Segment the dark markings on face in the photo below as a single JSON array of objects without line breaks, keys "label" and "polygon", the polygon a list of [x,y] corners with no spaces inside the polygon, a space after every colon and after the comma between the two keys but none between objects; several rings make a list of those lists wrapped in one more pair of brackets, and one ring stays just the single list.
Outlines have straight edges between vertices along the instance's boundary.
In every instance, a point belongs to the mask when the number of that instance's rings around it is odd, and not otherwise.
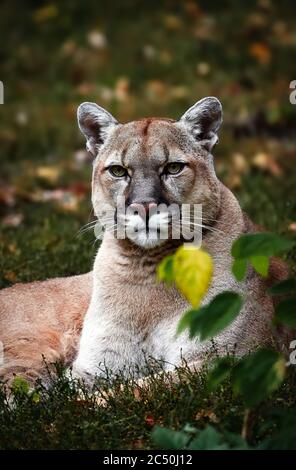
[{"label": "dark markings on face", "polygon": [[156,121],[158,121],[171,122],[171,123],[175,122],[174,120],[167,118],[155,118],[151,117],[153,118],[145,118],[138,122],[143,123],[142,126],[142,133],[144,138],[148,136],[149,128],[152,123]]},{"label": "dark markings on face", "polygon": [[127,167],[127,163],[126,159],[129,146],[129,142],[126,142],[126,143],[121,152],[121,159],[123,166]]},{"label": "dark markings on face", "polygon": [[148,133],[148,129],[151,122],[151,119],[148,118],[148,119],[144,121],[144,124],[142,132],[143,132],[143,136],[146,137]]}]

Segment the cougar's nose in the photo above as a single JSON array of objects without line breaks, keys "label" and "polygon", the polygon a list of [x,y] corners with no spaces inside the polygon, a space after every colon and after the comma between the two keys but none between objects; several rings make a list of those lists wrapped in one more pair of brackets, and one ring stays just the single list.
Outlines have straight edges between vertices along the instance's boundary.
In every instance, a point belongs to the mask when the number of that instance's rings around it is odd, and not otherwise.
[{"label": "cougar's nose", "polygon": [[130,208],[135,211],[138,211],[141,216],[141,212],[144,210],[146,214],[151,210],[157,207],[157,206],[156,202],[146,201],[144,202],[135,202],[130,205]]}]

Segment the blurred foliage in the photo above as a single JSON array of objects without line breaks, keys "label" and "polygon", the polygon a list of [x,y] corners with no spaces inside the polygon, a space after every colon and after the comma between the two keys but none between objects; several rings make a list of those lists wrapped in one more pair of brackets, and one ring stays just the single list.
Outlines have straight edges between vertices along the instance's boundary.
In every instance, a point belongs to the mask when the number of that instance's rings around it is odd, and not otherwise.
[{"label": "blurred foliage", "polygon": [[[3,0],[1,4],[0,26],[2,37],[0,48],[0,77],[5,89],[5,104],[0,106],[0,254],[1,288],[17,282],[85,272],[91,268],[96,246],[91,232],[78,236],[79,229],[93,218],[90,199],[91,160],[84,149],[84,141],[76,125],[76,108],[83,101],[94,101],[105,107],[123,122],[145,116],[158,115],[176,118],[202,96],[217,95],[224,107],[224,120],[219,143],[214,152],[217,172],[222,181],[234,191],[243,207],[255,222],[291,238],[296,234],[295,179],[295,107],[289,101],[289,84],[295,77],[296,32],[295,27],[296,4],[287,0],[252,0],[245,2],[230,0],[166,0],[70,1]],[[180,429],[188,422],[201,428],[215,422],[219,432],[240,431],[243,408],[240,398],[234,397],[229,383],[224,384],[214,393],[209,394],[204,373],[194,374],[179,369],[180,382],[168,387],[166,379],[151,379],[150,387],[137,392],[129,386],[123,390],[115,383],[116,397],[110,397],[107,408],[98,407],[90,396],[84,401],[62,376],[50,392],[41,388],[28,397],[21,396],[13,410],[0,387],[0,448],[150,448],[155,446],[149,437],[154,424]],[[281,407],[295,408],[295,375],[293,371],[273,397],[261,405],[255,424],[255,444],[272,433],[280,419]],[[287,257],[292,270],[296,273],[296,252],[292,249]]]}]

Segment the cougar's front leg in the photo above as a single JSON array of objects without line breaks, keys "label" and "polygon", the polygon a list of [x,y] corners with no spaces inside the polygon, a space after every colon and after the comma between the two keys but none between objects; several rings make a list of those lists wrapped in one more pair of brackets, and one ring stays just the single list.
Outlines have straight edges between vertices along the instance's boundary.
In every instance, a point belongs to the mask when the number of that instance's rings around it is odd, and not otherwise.
[{"label": "cougar's front leg", "polygon": [[94,380],[95,376],[101,376],[106,374],[107,370],[111,370],[114,373],[125,371],[126,372],[136,364],[141,363],[141,352],[136,339],[129,329],[123,327],[123,323],[112,317],[107,317],[97,312],[99,311],[91,305],[86,315],[80,340],[77,356],[73,364],[72,372],[74,377],[81,378],[90,383]]}]

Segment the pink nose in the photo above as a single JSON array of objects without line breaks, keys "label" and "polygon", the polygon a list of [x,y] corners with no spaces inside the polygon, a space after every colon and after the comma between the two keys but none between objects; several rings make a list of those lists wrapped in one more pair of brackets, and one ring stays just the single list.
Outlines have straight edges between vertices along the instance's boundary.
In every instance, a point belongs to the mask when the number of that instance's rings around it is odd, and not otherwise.
[{"label": "pink nose", "polygon": [[147,202],[149,203],[144,202],[142,203],[132,203],[129,207],[135,211],[139,211],[140,213],[144,208],[146,214],[149,210],[154,208],[158,206],[157,205],[155,202]]}]

